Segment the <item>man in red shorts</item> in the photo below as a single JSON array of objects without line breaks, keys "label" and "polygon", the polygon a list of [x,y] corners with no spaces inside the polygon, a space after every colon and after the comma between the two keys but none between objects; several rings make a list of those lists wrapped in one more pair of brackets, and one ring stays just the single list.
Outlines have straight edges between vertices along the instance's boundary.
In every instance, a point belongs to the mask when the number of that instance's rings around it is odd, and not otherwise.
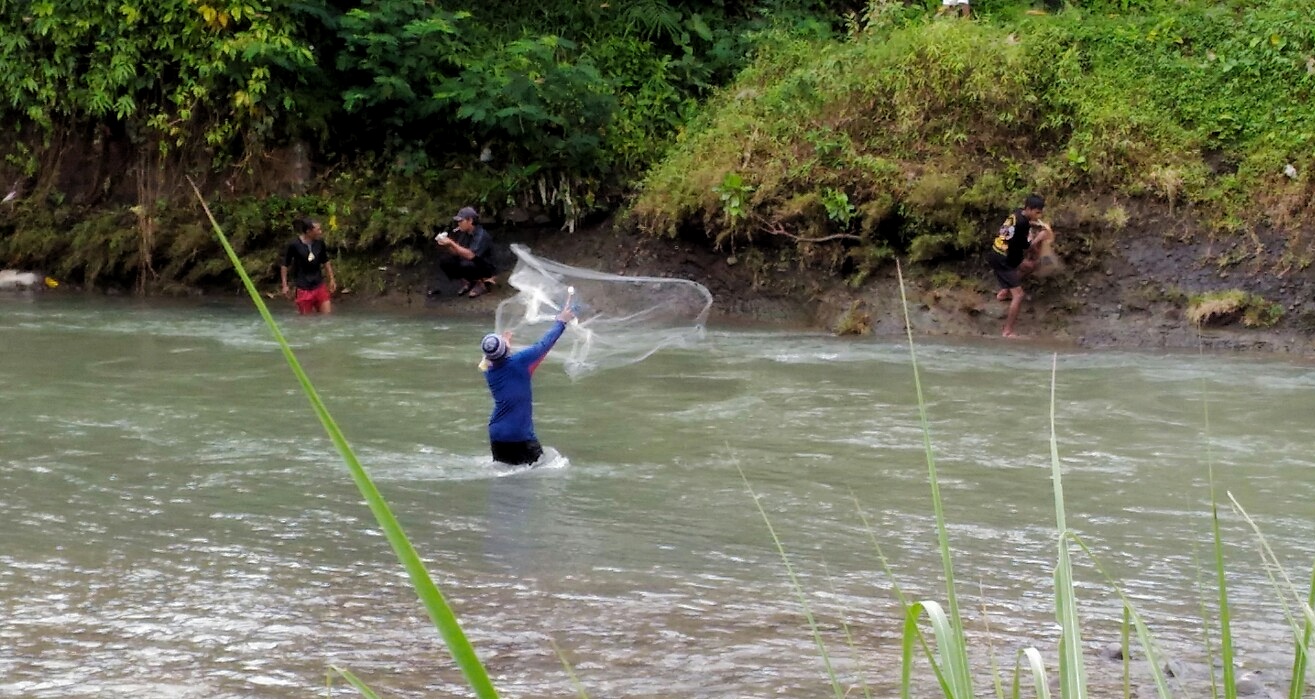
[{"label": "man in red shorts", "polygon": [[[299,314],[322,313],[327,314],[331,312],[331,295],[337,288],[328,250],[322,240],[323,232],[320,223],[305,216],[293,220],[293,227],[299,236],[287,245],[281,269],[282,290],[285,296],[293,297],[289,284],[289,268],[292,272],[293,284],[296,290],[295,301]],[[326,274],[328,280],[326,285],[324,278]]]}]

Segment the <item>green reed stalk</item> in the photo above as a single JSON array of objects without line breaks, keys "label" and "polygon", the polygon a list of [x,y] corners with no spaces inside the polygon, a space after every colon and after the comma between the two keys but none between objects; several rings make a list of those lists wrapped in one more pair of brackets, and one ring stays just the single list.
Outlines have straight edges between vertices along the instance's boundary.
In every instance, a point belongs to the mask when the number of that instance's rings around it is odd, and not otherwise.
[{"label": "green reed stalk", "polygon": [[1228,599],[1228,594],[1224,563],[1222,538],[1219,521],[1218,506],[1212,465],[1209,470],[1212,523],[1213,547],[1218,593],[1221,657],[1223,678],[1222,682],[1225,699],[1236,699],[1237,693],[1234,664],[1234,650],[1231,629],[1231,614]]},{"label": "green reed stalk", "polygon": [[[901,264],[897,261],[896,269],[909,347],[925,453],[946,587],[946,598],[949,609],[948,619],[951,623],[946,627],[941,627],[941,607],[933,602],[923,602],[912,606],[906,613],[904,675],[904,696],[908,697],[910,660],[907,654],[912,640],[907,635],[911,627],[916,630],[916,620],[919,615],[920,607],[927,610],[932,618],[939,652],[944,666],[943,689],[947,689],[947,695],[961,699],[970,699],[973,695],[966,650],[966,639],[957,597],[950,544],[935,463],[926,404],[921,384]],[[938,678],[942,677],[941,669],[936,668]]]},{"label": "green reed stalk", "polygon": [[1058,555],[1054,578],[1057,617],[1062,629],[1060,644],[1059,673],[1062,699],[1086,699],[1085,667],[1083,662],[1081,631],[1077,608],[1068,538],[1062,481],[1062,470],[1058,452],[1055,413],[1055,404],[1057,369],[1057,353],[1052,358],[1052,370],[1049,417],[1050,421],[1050,447],[1052,479],[1058,536]]},{"label": "green reed stalk", "polygon": [[1127,595],[1114,577],[1106,571],[1094,553],[1079,536],[1071,531],[1065,536],[1084,552],[1099,575],[1104,578],[1119,597],[1137,635],[1138,641],[1146,655],[1150,671],[1160,699],[1171,699],[1172,695],[1162,669],[1158,653],[1148,628]]},{"label": "green reed stalk", "polygon": [[1045,667],[1044,661],[1039,651],[1030,647],[1019,651],[1016,661],[1013,680],[1011,699],[1021,699],[1020,681],[1022,660],[1026,659],[1032,674],[1037,699],[1050,699],[1049,684]]},{"label": "green reed stalk", "polygon": [[[1211,615],[1206,603],[1203,591],[1204,587],[1201,577],[1202,573],[1202,568],[1194,547],[1193,560],[1196,571],[1195,587],[1201,622],[1201,631],[1203,646],[1206,652],[1207,667],[1213,668],[1215,663],[1216,655],[1213,641],[1211,637]],[[1219,679],[1212,669],[1209,674],[1212,699],[1219,699]]]},{"label": "green reed stalk", "polygon": [[834,670],[809,604],[786,552],[763,506],[759,497],[753,489],[740,465],[737,462],[736,467],[764,522],[783,562],[794,592],[800,603],[816,644],[821,655],[824,665],[837,699],[845,699],[845,692]]},{"label": "green reed stalk", "polygon": [[1082,538],[1070,531],[1067,538],[1085,553],[1094,569],[1112,588],[1123,604],[1123,610],[1132,621],[1132,627],[1137,631],[1137,641],[1147,656],[1147,664],[1156,687],[1156,695],[1163,699],[1171,699],[1174,693],[1169,690],[1169,681],[1165,677],[1160,662],[1160,654],[1156,649],[1155,641],[1151,636],[1151,631],[1132,604],[1132,600],[1123,590],[1118,581],[1108,572]]},{"label": "green reed stalk", "polygon": [[910,605],[909,600],[900,587],[888,560],[880,546],[873,527],[861,507],[856,495],[851,491],[851,497],[855,503],[856,509],[875,550],[882,568],[891,582],[892,589],[905,612]]},{"label": "green reed stalk", "polygon": [[[1050,409],[1050,452],[1057,527],[1057,561],[1054,578],[1057,618],[1062,628],[1060,647],[1060,679],[1062,696],[1066,699],[1084,699],[1087,690],[1071,557],[1070,542],[1080,548],[1092,562],[1096,570],[1115,590],[1124,605],[1124,625],[1125,686],[1129,681],[1127,625],[1131,624],[1146,655],[1158,697],[1168,699],[1172,697],[1149,630],[1126,594],[1077,534],[1067,527],[1055,415],[1057,355],[1052,358]],[[902,271],[896,264],[919,406],[941,548],[952,612],[948,615],[934,602],[921,602],[910,605],[897,586],[896,591],[906,609],[903,639],[901,696],[908,699],[911,687],[911,661],[913,638],[922,638],[917,623],[924,611],[931,621],[941,661],[931,663],[945,696],[952,699],[973,698],[961,620],[957,619],[952,567],[944,516],[931,446],[926,407],[919,377]],[[1034,647],[1020,651],[1013,678],[1013,697],[1019,699],[1021,660],[1026,658],[1033,675],[1037,696],[1048,699],[1050,695],[1043,658]],[[881,555],[883,565],[893,580],[887,560]],[[875,540],[865,516],[864,523]],[[930,654],[924,639],[923,649]]]},{"label": "green reed stalk", "polygon": [[587,693],[564,653],[554,640],[550,638],[550,643],[553,649],[569,678],[576,690],[577,696],[581,699],[588,699]]},{"label": "green reed stalk", "polygon": [[1123,690],[1125,699],[1132,699],[1131,691],[1130,662],[1130,611],[1126,606],[1123,608],[1121,628],[1120,630]]},{"label": "green reed stalk", "polygon": [[498,695],[483,666],[444,597],[433,582],[427,570],[388,505],[365,470],[321,399],[269,311],[255,286],[194,182],[187,178],[221,244],[306,395],[313,410],[348,467],[351,476],[410,578],[413,586],[471,688],[480,699],[495,699]]},{"label": "green reed stalk", "polygon": [[[859,657],[860,653],[849,622],[849,611],[848,607],[842,607],[840,618],[841,627],[845,637],[847,645],[855,658]],[[863,695],[866,699],[872,699],[871,691],[864,674],[860,672],[858,677]],[[832,596],[839,599],[840,597],[836,588],[834,579],[831,575],[828,567],[824,565],[824,570]]]},{"label": "green reed stalk", "polygon": [[1311,580],[1305,610],[1308,614],[1303,633],[1298,642],[1290,684],[1289,699],[1301,699],[1304,693],[1305,678],[1309,652],[1311,645],[1313,630],[1315,630],[1315,619],[1310,618],[1315,615],[1312,610],[1315,606],[1315,567],[1313,567]]},{"label": "green reed stalk", "polygon": [[1203,412],[1206,436],[1206,450],[1208,479],[1211,504],[1211,525],[1214,559],[1218,596],[1222,674],[1222,682],[1225,699],[1236,699],[1237,693],[1234,663],[1234,648],[1231,630],[1231,613],[1228,600],[1228,590],[1225,569],[1223,547],[1213,466],[1213,456],[1210,438],[1210,423],[1209,400],[1205,393],[1203,378]]},{"label": "green reed stalk", "polygon": [[1000,668],[998,663],[989,621],[990,617],[986,602],[986,592],[981,581],[979,579],[979,598],[982,602],[981,611],[985,636],[987,641],[990,670],[997,699],[1005,699],[1004,689],[1002,684]]},{"label": "green reed stalk", "polygon": [[381,699],[376,693],[352,673],[348,670],[335,665],[329,665],[332,670],[341,676],[359,692],[366,699]]},{"label": "green reed stalk", "polygon": [[[901,606],[904,616],[908,614],[912,604],[899,585],[889,561],[881,548],[876,536],[875,531],[863,510],[856,496],[851,491],[851,496],[855,502],[856,509],[873,545],[881,565]],[[935,665],[933,652],[922,632],[918,628],[918,639],[925,656],[930,660],[940,680],[940,669]]]},{"label": "green reed stalk", "polygon": [[946,699],[972,699],[973,695],[962,631],[952,621],[941,606],[933,601],[925,600],[912,604],[906,612],[902,637],[901,690],[903,699],[909,699],[911,695],[913,642],[915,638],[921,638],[918,622],[924,611],[931,623],[940,662],[932,662],[932,667]]},{"label": "green reed stalk", "polygon": [[[1292,684],[1290,688],[1290,696],[1296,699],[1300,699],[1304,685],[1304,675],[1310,641],[1312,625],[1315,625],[1315,611],[1311,611],[1315,603],[1315,579],[1312,580],[1312,586],[1304,603],[1292,581],[1255,521],[1230,492],[1227,494],[1234,508],[1253,530],[1261,546],[1262,564],[1276,592],[1283,609],[1284,615],[1292,631],[1296,646],[1295,651]],[[1305,630],[1300,629],[1290,610],[1288,602],[1289,595],[1295,603],[1304,619]],[[1282,586],[1275,576],[1275,571],[1284,578]]]},{"label": "green reed stalk", "polygon": [[[1234,648],[1231,629],[1231,613],[1228,601],[1228,592],[1214,472],[1209,404],[1209,397],[1204,378],[1202,378],[1202,400],[1208,482],[1211,505],[1211,522],[1212,542],[1219,608],[1220,640],[1223,691],[1226,699],[1236,699],[1237,695],[1234,661]],[[1211,675],[1213,689],[1214,679],[1212,670]],[[1203,343],[1198,347],[1203,353]]]}]

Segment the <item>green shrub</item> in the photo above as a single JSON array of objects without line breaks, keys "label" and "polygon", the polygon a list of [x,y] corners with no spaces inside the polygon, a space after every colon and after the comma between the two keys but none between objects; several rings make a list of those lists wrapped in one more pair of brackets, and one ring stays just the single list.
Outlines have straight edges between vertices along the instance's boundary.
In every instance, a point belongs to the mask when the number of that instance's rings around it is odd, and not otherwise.
[{"label": "green shrub", "polygon": [[837,320],[834,331],[836,335],[844,336],[851,335],[866,335],[872,332],[872,320],[870,312],[863,301],[855,300]]},{"label": "green shrub", "polygon": [[720,200],[723,214],[728,225],[733,226],[745,217],[749,196],[755,188],[751,185],[747,185],[738,173],[728,172],[714,189]]},{"label": "green shrub", "polygon": [[[901,254],[951,235],[948,254],[981,248],[983,226],[1032,190],[1059,199],[1090,200],[1096,196],[1151,198],[1173,209],[1187,205],[1213,229],[1228,230],[1252,219],[1258,205],[1292,228],[1315,221],[1315,208],[1302,193],[1302,181],[1281,174],[1287,163],[1304,173],[1315,166],[1315,115],[1309,59],[1315,52],[1315,5],[1299,0],[1217,2],[1097,1],[1038,18],[1021,13],[1026,3],[987,3],[983,22],[941,22],[879,2],[870,7],[866,24],[845,41],[778,36],[707,109],[645,179],[630,214],[641,231],[673,230],[687,223],[708,223],[717,203],[707,194],[724,172],[752,170],[757,176],[752,215],[770,224],[794,214],[788,203],[804,191],[844,191],[857,213],[879,199],[882,216],[860,215],[864,232],[884,231],[884,243]],[[1111,211],[1108,225],[1126,225],[1126,212]],[[883,224],[896,211],[896,226]]]},{"label": "green shrub", "polygon": [[951,246],[954,240],[952,236],[945,234],[924,234],[914,238],[909,245],[909,259],[913,262],[920,262],[931,261],[942,257]]}]

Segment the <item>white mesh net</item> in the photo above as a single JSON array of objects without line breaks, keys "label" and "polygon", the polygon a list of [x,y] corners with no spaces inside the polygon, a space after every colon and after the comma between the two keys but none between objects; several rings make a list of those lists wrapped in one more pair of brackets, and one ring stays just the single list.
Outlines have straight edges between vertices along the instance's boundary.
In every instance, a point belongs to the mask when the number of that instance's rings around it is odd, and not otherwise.
[{"label": "white mesh net", "polygon": [[623,276],[572,267],[534,256],[524,245],[510,246],[518,260],[508,282],[520,293],[500,303],[496,312],[496,331],[512,330],[519,345],[531,342],[547,329],[568,297],[568,289],[574,289],[571,302],[578,316],[569,325],[550,356],[564,359],[566,371],[573,379],[603,369],[639,362],[661,349],[686,345],[702,339],[713,298],[705,287],[687,279]]}]

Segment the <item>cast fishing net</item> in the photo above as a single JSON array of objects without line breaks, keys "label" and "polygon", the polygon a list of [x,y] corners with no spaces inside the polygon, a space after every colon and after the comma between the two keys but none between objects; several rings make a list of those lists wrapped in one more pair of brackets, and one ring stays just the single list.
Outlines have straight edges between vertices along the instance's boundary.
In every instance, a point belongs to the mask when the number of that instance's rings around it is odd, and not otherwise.
[{"label": "cast fishing net", "polygon": [[518,260],[508,282],[519,293],[499,304],[496,313],[496,331],[513,330],[516,346],[531,343],[547,329],[568,297],[568,289],[574,289],[571,302],[578,317],[569,324],[550,356],[565,360],[566,371],[573,379],[600,370],[639,362],[661,349],[686,345],[702,339],[713,296],[704,286],[689,280],[668,278],[623,276],[572,267],[532,255],[523,245],[510,246]]}]

